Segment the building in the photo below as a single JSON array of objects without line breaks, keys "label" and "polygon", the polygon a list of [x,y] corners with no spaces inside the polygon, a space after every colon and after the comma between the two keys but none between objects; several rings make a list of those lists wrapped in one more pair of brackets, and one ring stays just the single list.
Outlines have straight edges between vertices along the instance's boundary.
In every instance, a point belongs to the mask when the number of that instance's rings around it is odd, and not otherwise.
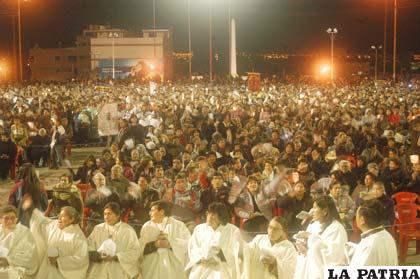
[{"label": "building", "polygon": [[105,26],[91,25],[78,36],[74,47],[60,48],[48,48],[44,49],[37,46],[30,50],[31,64],[31,80],[63,80],[97,78],[123,78],[135,75],[140,78],[144,78],[157,75],[164,79],[172,79],[172,38],[170,30],[142,30],[141,35],[130,33],[127,30],[111,28]]}]

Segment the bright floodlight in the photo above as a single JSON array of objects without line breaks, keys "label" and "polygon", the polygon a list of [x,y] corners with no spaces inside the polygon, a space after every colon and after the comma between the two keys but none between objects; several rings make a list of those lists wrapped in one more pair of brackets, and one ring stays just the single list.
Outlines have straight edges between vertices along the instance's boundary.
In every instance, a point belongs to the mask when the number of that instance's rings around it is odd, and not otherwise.
[{"label": "bright floodlight", "polygon": [[330,69],[329,65],[326,65],[322,66],[320,70],[321,74],[327,74],[330,70]]},{"label": "bright floodlight", "polygon": [[155,66],[156,65],[152,64],[148,67],[150,67],[150,69],[154,70],[155,68]]},{"label": "bright floodlight", "polygon": [[328,28],[327,31],[327,33],[332,34],[334,34],[338,33],[338,32],[337,28]]}]

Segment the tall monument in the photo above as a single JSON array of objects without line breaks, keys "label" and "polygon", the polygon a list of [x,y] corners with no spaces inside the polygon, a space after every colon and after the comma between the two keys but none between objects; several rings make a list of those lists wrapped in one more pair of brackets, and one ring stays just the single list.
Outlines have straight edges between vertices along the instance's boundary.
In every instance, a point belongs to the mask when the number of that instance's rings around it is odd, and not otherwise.
[{"label": "tall monument", "polygon": [[230,23],[230,31],[231,29],[230,36],[230,62],[230,75],[235,78],[238,77],[237,70],[236,50],[236,30],[235,21],[233,18]]}]

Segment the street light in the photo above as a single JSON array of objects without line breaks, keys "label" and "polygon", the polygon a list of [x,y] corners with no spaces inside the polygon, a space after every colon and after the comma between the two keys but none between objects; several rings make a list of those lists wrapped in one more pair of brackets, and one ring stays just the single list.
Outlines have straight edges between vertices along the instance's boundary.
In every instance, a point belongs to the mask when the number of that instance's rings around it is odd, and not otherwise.
[{"label": "street light", "polygon": [[375,73],[375,83],[377,80],[377,66],[378,50],[382,49],[382,46],[381,45],[379,46],[372,45],[371,48],[372,49],[375,51],[375,71],[374,69]]},{"label": "street light", "polygon": [[118,38],[119,36],[120,35],[116,32],[112,32],[108,34],[109,38],[112,38],[112,78],[115,79],[115,38]]},{"label": "street light", "polygon": [[213,77],[213,37],[212,18],[212,1],[209,1],[209,75],[210,83],[212,83]]},{"label": "street light", "polygon": [[189,78],[191,82],[192,74],[192,57],[191,38],[191,5],[190,0],[186,0],[188,1],[187,3],[188,21],[188,48],[189,68]]},{"label": "street light", "polygon": [[330,64],[331,71],[330,69],[331,81],[335,80],[334,79],[334,39],[336,35],[338,32],[337,28],[328,28],[327,31],[328,35],[329,34],[331,42],[331,66]]},{"label": "street light", "polygon": [[396,63],[397,45],[397,0],[394,0],[394,26],[393,50],[393,80],[395,84],[396,78]]}]

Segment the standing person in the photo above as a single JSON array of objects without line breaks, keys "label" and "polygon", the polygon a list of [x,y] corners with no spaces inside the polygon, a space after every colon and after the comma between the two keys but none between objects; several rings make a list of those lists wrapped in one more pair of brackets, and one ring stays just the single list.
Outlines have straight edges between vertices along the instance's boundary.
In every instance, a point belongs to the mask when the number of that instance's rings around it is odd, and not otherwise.
[{"label": "standing person", "polygon": [[244,267],[242,279],[260,279],[264,278],[275,279],[273,278],[282,279],[293,278],[297,257],[297,252],[292,242],[291,243],[288,239],[287,223],[285,218],[279,217],[274,217],[270,222],[266,234],[257,235],[250,243],[244,246]]},{"label": "standing person", "polygon": [[323,271],[324,267],[339,264],[344,262],[344,247],[347,240],[347,234],[343,226],[340,222],[340,217],[334,202],[330,196],[321,196],[314,201],[313,208],[313,221],[305,231],[300,232],[293,237],[297,240],[296,245],[300,254],[297,261],[296,270],[294,279],[318,279],[323,278]]},{"label": "standing person", "polygon": [[5,180],[8,176],[11,170],[14,163],[15,163],[15,159],[17,154],[17,148],[16,144],[12,141],[11,141],[9,136],[4,130],[1,134],[0,149],[0,179]]},{"label": "standing person", "polygon": [[0,256],[0,278],[15,278],[20,279],[27,278],[35,274],[37,267],[37,254],[35,241],[29,229],[21,224],[17,223],[17,209],[13,206],[7,205],[0,208],[0,247],[4,247],[8,250],[8,254],[5,256]]},{"label": "standing person", "polygon": [[51,164],[50,168],[57,169],[61,166],[64,158],[63,157],[64,153],[63,153],[65,141],[66,139],[65,130],[63,126],[57,120],[52,128],[52,133],[50,146],[51,148]]},{"label": "standing person", "polygon": [[398,258],[396,245],[392,235],[382,226],[381,217],[384,213],[384,207],[378,200],[368,200],[363,202],[357,210],[356,219],[357,226],[362,230],[360,243],[356,245],[353,255],[350,262],[350,266],[398,266]]},{"label": "standing person", "polygon": [[30,195],[32,198],[35,209],[36,208],[43,212],[47,209],[48,203],[48,198],[44,188],[41,183],[33,165],[29,163],[24,163],[19,170],[19,178],[12,189],[9,195],[8,203],[16,207],[18,211],[19,222],[28,227],[29,227],[29,216],[24,212],[23,212],[21,207],[25,195]]},{"label": "standing person", "polygon": [[128,132],[130,135],[135,141],[135,143],[136,145],[141,144],[145,145],[145,129],[141,124],[140,126],[139,121],[136,115],[134,114],[133,113],[130,117],[129,122]]},{"label": "standing person", "polygon": [[28,132],[25,126],[21,123],[21,119],[17,117],[13,120],[14,124],[10,127],[11,131],[10,136],[11,136],[11,140],[16,144],[18,153],[17,154],[17,161],[20,166],[26,157],[25,150],[29,139]]},{"label": "standing person", "polygon": [[218,278],[225,279],[237,279],[240,277],[239,266],[239,253],[241,246],[240,230],[235,226],[229,223],[230,219],[230,215],[226,205],[216,202],[208,206],[206,223],[196,226],[188,245],[189,262],[185,270],[191,270],[189,277],[191,279]]},{"label": "standing person", "polygon": [[[93,278],[97,279],[108,278],[112,279],[115,278],[128,279],[135,278],[139,274],[138,261],[140,254],[140,248],[136,233],[132,227],[120,221],[121,213],[121,209],[118,203],[111,202],[104,206],[104,218],[105,222],[96,226],[88,238],[90,267],[87,278]],[[115,249],[106,249],[113,245]]]},{"label": "standing person", "polygon": [[86,273],[89,265],[88,258],[88,250],[87,241],[79,225],[80,221],[80,214],[72,207],[63,207],[58,220],[52,220],[44,216],[39,210],[35,208],[32,197],[28,196],[23,202],[22,209],[30,214],[30,229],[34,236],[37,246],[40,264],[36,277],[38,279],[61,279],[86,278]]},{"label": "standing person", "polygon": [[139,240],[142,253],[141,257],[142,261],[142,274],[143,278],[157,279],[164,278],[169,278],[175,274],[177,279],[187,278],[185,271],[185,267],[188,254],[188,242],[191,236],[190,232],[184,223],[171,217],[171,206],[168,202],[162,201],[157,201],[152,203],[150,214],[151,220],[145,223],[141,230]]}]

